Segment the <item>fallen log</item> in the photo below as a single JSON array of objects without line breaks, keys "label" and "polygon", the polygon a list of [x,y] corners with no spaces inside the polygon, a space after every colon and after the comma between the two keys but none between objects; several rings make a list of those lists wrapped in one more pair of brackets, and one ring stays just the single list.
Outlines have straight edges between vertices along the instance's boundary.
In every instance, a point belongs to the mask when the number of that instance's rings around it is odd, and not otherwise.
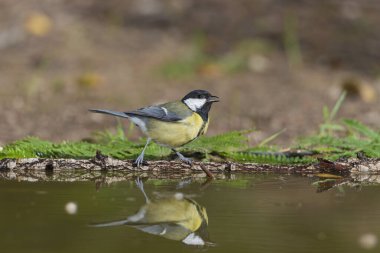
[{"label": "fallen log", "polygon": [[147,175],[157,178],[182,178],[190,175],[200,177],[211,176],[209,173],[218,177],[227,173],[233,173],[237,172],[252,173],[265,172],[295,174],[310,175],[321,173],[329,173],[343,176],[359,174],[376,175],[380,174],[380,158],[356,158],[342,159],[334,162],[322,159],[313,164],[299,164],[281,165],[250,163],[241,163],[225,161],[221,162],[201,162],[195,161],[192,166],[176,161],[150,161],[139,168],[135,167],[132,161],[115,159],[98,153],[93,159],[60,159],[42,158],[4,159],[0,160],[0,178],[11,180],[32,181],[46,180],[51,181],[83,181],[92,180],[101,177],[110,177],[116,180],[124,180],[137,175]]}]

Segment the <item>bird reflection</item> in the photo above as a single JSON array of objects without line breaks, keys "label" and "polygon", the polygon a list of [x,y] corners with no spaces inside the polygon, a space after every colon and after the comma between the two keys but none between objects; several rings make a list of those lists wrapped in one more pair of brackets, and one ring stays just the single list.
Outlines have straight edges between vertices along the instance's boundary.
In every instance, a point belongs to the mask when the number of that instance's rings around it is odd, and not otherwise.
[{"label": "bird reflection", "polygon": [[150,234],[157,235],[169,239],[183,242],[188,245],[212,245],[212,243],[207,241],[208,237],[207,231],[208,219],[206,209],[193,200],[184,196],[182,193],[177,193],[173,194],[153,200],[149,199],[143,188],[143,182],[137,178],[136,183],[137,186],[145,196],[146,202],[139,210],[137,213],[126,218],[126,219],[91,225],[95,227],[102,227],[126,225]]}]

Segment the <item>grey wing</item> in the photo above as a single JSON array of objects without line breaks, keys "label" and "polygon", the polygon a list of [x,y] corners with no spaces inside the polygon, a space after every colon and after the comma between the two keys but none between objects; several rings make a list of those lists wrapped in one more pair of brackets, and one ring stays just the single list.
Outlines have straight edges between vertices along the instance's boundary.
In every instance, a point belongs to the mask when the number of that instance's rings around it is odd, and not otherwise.
[{"label": "grey wing", "polygon": [[169,122],[183,120],[181,119],[184,119],[174,112],[173,112],[162,106],[151,106],[143,108],[134,111],[126,112],[125,113],[126,115],[131,116],[138,116],[154,118],[159,119],[163,121],[167,121]]}]

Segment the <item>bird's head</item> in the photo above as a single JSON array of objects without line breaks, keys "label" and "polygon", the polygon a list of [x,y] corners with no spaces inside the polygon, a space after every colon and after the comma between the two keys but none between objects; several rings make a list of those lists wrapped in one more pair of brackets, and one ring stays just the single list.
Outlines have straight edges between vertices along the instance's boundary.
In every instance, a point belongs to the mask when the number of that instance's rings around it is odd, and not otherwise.
[{"label": "bird's head", "polygon": [[211,106],[211,104],[215,102],[219,102],[219,98],[216,96],[211,95],[208,91],[204,90],[193,90],[184,97],[181,101],[190,109],[195,112],[200,112],[202,111],[206,113],[210,110]]}]

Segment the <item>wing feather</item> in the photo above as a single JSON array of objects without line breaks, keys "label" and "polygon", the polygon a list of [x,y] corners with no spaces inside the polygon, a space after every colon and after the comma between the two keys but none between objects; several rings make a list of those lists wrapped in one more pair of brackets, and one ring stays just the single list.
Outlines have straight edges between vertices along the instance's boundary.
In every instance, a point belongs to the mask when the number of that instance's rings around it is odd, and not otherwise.
[{"label": "wing feather", "polygon": [[182,120],[189,116],[193,113],[186,105],[179,101],[171,102],[159,105],[150,106],[142,108],[132,111],[124,112],[120,112],[108,110],[96,109],[90,109],[91,112],[101,113],[113,115],[115,116],[127,118],[132,117],[145,117],[158,119],[164,121],[170,122],[174,122]]},{"label": "wing feather", "polygon": [[148,117],[170,122],[183,120],[181,119],[184,119],[174,112],[169,110],[166,108],[162,106],[151,106],[143,108],[134,111],[126,112],[125,113],[125,114],[133,117],[134,116]]}]

